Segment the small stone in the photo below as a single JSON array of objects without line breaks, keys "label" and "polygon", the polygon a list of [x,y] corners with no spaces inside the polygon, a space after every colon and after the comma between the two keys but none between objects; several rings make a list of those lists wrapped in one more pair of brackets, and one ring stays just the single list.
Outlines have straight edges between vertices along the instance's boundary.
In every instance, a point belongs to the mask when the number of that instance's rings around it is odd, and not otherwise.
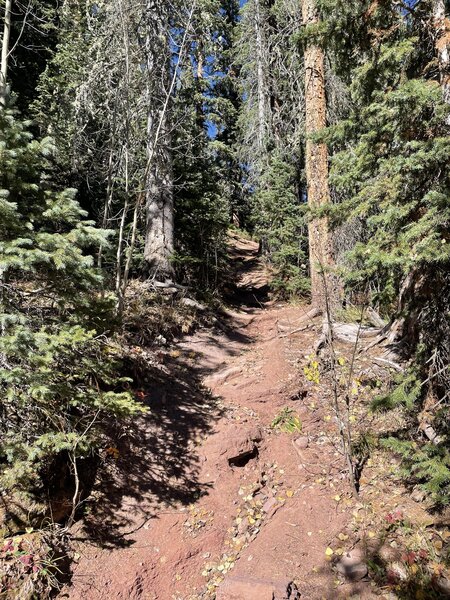
[{"label": "small stone", "polygon": [[271,497],[265,502],[263,506],[263,510],[265,513],[269,513],[277,504],[278,503],[276,498],[275,497]]},{"label": "small stone", "polygon": [[406,581],[408,578],[408,574],[407,570],[405,566],[399,562],[394,562],[388,565],[388,571],[392,573],[394,577],[402,581]]},{"label": "small stone", "polygon": [[239,534],[243,534],[244,533],[248,530],[249,526],[249,523],[247,519],[241,519],[243,520],[239,522],[237,529]]},{"label": "small stone", "polygon": [[294,442],[298,449],[306,449],[309,445],[309,441],[307,437],[305,436],[300,437],[296,438],[295,442]]},{"label": "small stone", "polygon": [[351,581],[359,581],[368,575],[368,567],[361,559],[361,554],[356,551],[350,552],[343,555],[340,560],[336,564],[337,571]]},{"label": "small stone", "polygon": [[437,581],[437,586],[442,594],[444,599],[445,598],[450,598],[450,582],[447,578],[443,577],[440,577]]},{"label": "small stone", "polygon": [[420,503],[424,501],[426,497],[426,493],[422,490],[419,488],[417,488],[412,492],[411,497],[415,502]]}]

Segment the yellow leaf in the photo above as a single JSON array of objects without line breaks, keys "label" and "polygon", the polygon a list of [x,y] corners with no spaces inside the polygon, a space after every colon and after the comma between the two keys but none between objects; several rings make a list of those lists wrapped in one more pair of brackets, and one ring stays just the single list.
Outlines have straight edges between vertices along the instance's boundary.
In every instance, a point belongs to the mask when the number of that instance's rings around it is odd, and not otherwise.
[{"label": "yellow leaf", "polygon": [[291,490],[287,490],[286,492],[286,496],[290,498],[294,495],[294,492]]},{"label": "yellow leaf", "polygon": [[372,531],[369,531],[368,533],[368,537],[370,538],[374,538],[376,534]]},{"label": "yellow leaf", "polygon": [[341,498],[340,495],[336,495],[334,498],[335,501],[338,502],[342,499]]},{"label": "yellow leaf", "polygon": [[341,532],[338,536],[338,537],[341,541],[345,541],[347,540],[349,536],[342,533]]},{"label": "yellow leaf", "polygon": [[327,548],[325,552],[325,555],[329,557],[331,557],[332,556],[334,552],[332,548],[328,547]]}]

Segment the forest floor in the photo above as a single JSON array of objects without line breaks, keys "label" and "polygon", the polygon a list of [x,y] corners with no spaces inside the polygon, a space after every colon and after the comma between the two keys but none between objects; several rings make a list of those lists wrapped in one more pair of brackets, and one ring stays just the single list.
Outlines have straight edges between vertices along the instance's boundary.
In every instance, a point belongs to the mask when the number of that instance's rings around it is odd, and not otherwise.
[{"label": "forest floor", "polygon": [[[256,243],[234,237],[229,251],[235,270],[236,289],[227,311],[213,329],[203,328],[158,351],[144,395],[150,411],[133,424],[111,452],[102,478],[94,490],[84,516],[73,530],[74,566],[70,582],[59,592],[59,599],[196,600],[208,598],[254,600],[295,598],[287,583],[294,582],[303,598],[311,600],[334,598],[435,598],[423,591],[419,553],[404,555],[412,549],[408,536],[414,521],[424,537],[419,542],[429,552],[442,552],[447,540],[438,524],[422,506],[421,501],[395,480],[397,464],[388,457],[371,458],[364,473],[361,497],[352,498],[328,400],[304,375],[302,368],[314,347],[318,332],[313,329],[292,333],[307,307],[275,303],[267,298],[268,274],[258,256]],[[356,569],[353,583],[338,573],[337,563],[347,551]],[[380,477],[387,470],[393,477]]]}]

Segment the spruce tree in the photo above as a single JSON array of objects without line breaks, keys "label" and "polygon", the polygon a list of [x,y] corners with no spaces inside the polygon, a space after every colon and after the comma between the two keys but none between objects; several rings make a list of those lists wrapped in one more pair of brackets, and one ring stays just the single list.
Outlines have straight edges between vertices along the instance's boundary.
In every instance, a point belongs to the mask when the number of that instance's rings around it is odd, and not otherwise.
[{"label": "spruce tree", "polygon": [[140,409],[116,374],[118,363],[114,346],[108,338],[111,334],[111,302],[98,294],[102,278],[94,267],[92,252],[100,244],[105,244],[107,234],[94,227],[75,199],[76,190],[55,188],[49,176],[51,159],[55,151],[52,139],[34,140],[26,124],[8,109],[0,113],[0,159],[2,166],[0,177],[0,378],[1,410],[0,475],[4,488],[11,489],[22,486],[29,491],[40,489],[55,460],[64,456],[72,462],[93,452],[106,439],[105,428],[108,419],[131,415]]},{"label": "spruce tree", "polygon": [[[350,60],[351,69],[349,73],[350,107],[347,117],[330,129],[326,138],[333,148],[331,180],[343,200],[330,211],[335,224],[347,221],[362,224],[362,234],[348,255],[350,267],[347,273],[347,284],[351,290],[371,290],[370,301],[383,312],[390,322],[386,330],[387,341],[403,356],[414,360],[412,371],[420,386],[401,383],[391,399],[380,403],[383,407],[399,401],[407,407],[412,426],[420,429],[419,448],[409,441],[392,439],[388,444],[404,456],[412,474],[427,485],[440,501],[448,500],[450,477],[448,450],[448,370],[445,366],[450,358],[448,311],[450,254],[448,242],[450,234],[450,183],[448,165],[450,154],[448,118],[450,107],[443,101],[440,70],[435,48],[432,3],[419,3],[404,11],[393,2],[351,5],[355,26],[345,39],[346,45],[351,40],[353,51],[342,45],[338,60]],[[336,34],[349,24],[349,9],[339,12],[342,2],[328,2],[330,31]],[[340,38],[334,34],[329,39],[339,47]],[[337,67],[343,73],[344,64],[337,62]]]}]

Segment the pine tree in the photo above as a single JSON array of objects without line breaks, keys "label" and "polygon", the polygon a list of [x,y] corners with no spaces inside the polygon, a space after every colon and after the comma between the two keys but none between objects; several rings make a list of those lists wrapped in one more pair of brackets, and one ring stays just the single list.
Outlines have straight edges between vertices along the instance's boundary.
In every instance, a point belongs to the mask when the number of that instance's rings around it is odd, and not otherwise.
[{"label": "pine tree", "polygon": [[[349,219],[363,224],[363,234],[349,254],[350,268],[347,274],[347,285],[352,289],[372,289],[371,301],[391,320],[386,332],[388,341],[407,357],[414,358],[414,376],[421,384],[419,394],[396,394],[404,405],[411,399],[408,409],[412,424],[422,432],[420,452],[410,442],[393,440],[392,446],[401,449],[414,475],[427,483],[437,498],[447,498],[450,479],[447,451],[448,430],[447,421],[449,406],[446,397],[449,380],[446,365],[450,356],[448,314],[450,252],[448,244],[450,233],[450,214],[449,210],[450,180],[447,166],[450,156],[448,118],[450,107],[442,100],[441,73],[435,49],[432,3],[420,3],[408,10],[399,10],[395,4],[387,2],[352,6],[354,12],[364,11],[353,36],[353,65],[348,77],[351,102],[348,117],[330,129],[327,139],[333,145],[331,180],[344,200],[331,213],[336,224]],[[340,3],[335,1],[329,27],[336,32],[345,22],[338,19]],[[348,57],[347,49],[343,49],[341,57]]]},{"label": "pine tree", "polygon": [[250,0],[242,10],[242,19],[237,29],[236,52],[236,61],[240,66],[241,93],[243,100],[239,116],[239,158],[247,167],[246,187],[252,197],[250,219],[255,233],[260,239],[261,248],[277,274],[275,285],[278,294],[288,296],[296,291],[303,296],[307,288],[308,259],[304,257],[305,197],[305,184],[303,172],[304,113],[304,97],[302,55],[293,35],[297,30],[301,17],[299,3],[294,3],[269,0],[261,0],[257,3]]},{"label": "pine tree", "polygon": [[57,190],[49,177],[49,167],[54,148],[51,139],[35,140],[21,121],[8,109],[0,112],[0,158],[2,166],[0,182],[0,392],[2,399],[0,457],[2,486],[9,490],[17,486],[39,490],[55,459],[61,455],[70,456],[72,462],[94,451],[105,436],[105,419],[132,415],[141,408],[124,389],[120,379],[115,373],[118,366],[114,348],[106,333],[111,330],[111,303],[96,294],[101,284],[100,275],[94,267],[91,251],[100,244],[106,244],[106,233],[95,228],[75,199],[74,189]]}]

